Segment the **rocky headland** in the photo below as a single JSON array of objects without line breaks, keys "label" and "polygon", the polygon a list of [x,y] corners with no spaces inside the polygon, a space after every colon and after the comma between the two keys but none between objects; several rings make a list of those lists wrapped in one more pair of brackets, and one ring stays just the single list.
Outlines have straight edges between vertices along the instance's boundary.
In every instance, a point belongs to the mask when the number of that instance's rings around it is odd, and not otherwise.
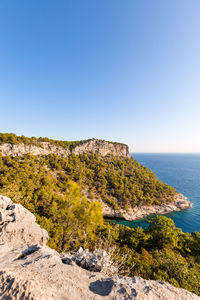
[{"label": "rocky headland", "polygon": [[167,283],[161,281],[145,280],[139,277],[132,277],[134,278],[114,276],[110,277],[102,272],[94,272],[88,271],[80,267],[70,259],[70,253],[60,254],[46,246],[48,235],[46,231],[36,224],[34,215],[19,204],[15,204],[7,197],[0,196],[0,278],[1,282],[0,291],[0,299],[7,300],[15,299],[20,300],[24,299],[29,300],[54,300],[77,300],[82,299],[87,300],[91,299],[96,300],[100,299],[115,300],[127,299],[148,300],[195,300],[200,299],[197,295],[191,293],[186,290],[174,287]]},{"label": "rocky headland", "polygon": [[192,207],[192,203],[185,197],[181,194],[176,194],[174,198],[174,202],[172,203],[165,203],[157,205],[150,205],[136,206],[133,208],[129,208],[129,210],[128,211],[120,209],[118,210],[113,209],[104,202],[102,202],[103,214],[105,218],[118,219],[123,219],[128,221],[132,221],[145,218],[146,217],[153,214],[167,214],[171,212],[176,211],[184,210],[188,208]]}]

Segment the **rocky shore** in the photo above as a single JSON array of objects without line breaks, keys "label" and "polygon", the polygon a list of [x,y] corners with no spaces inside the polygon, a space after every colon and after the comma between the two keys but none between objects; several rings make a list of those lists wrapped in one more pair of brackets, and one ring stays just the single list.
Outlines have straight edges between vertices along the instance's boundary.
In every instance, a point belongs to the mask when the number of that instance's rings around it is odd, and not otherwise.
[{"label": "rocky shore", "polygon": [[[183,289],[174,287],[167,283],[162,281],[146,280],[140,277],[135,277],[109,276],[101,272],[92,272],[81,268],[75,262],[70,264],[70,259],[67,259],[69,253],[60,254],[46,246],[48,235],[46,231],[36,224],[34,215],[22,206],[18,204],[14,204],[9,198],[0,196],[0,280],[1,284],[0,289],[0,299],[5,300],[48,300],[98,300],[102,299],[109,300],[120,300],[124,299],[147,300],[198,300],[200,297]],[[85,252],[79,250],[78,261],[83,255],[85,258]]]},{"label": "rocky shore", "polygon": [[110,207],[106,204],[102,203],[103,212],[103,216],[106,218],[117,219],[123,219],[128,221],[132,221],[145,218],[146,217],[152,214],[167,214],[171,212],[176,211],[184,210],[188,208],[192,207],[192,203],[185,197],[181,194],[176,194],[175,198],[173,203],[164,203],[160,205],[141,206],[137,206],[133,208],[130,208],[129,211],[123,210],[115,210]]}]

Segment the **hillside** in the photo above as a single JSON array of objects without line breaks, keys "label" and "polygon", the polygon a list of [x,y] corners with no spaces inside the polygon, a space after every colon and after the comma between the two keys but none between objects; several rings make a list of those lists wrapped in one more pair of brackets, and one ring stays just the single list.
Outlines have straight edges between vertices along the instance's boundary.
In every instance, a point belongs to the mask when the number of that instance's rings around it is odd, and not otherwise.
[{"label": "hillside", "polygon": [[10,191],[10,185],[12,186],[12,190],[18,193],[20,198],[26,197],[26,193],[32,191],[35,198],[40,186],[46,186],[56,194],[64,192],[66,183],[70,180],[77,182],[81,187],[84,194],[90,199],[100,200],[115,209],[121,208],[126,209],[132,207],[145,205],[160,204],[167,202],[173,202],[177,192],[174,189],[158,180],[156,176],[153,172],[141,165],[132,158],[123,159],[116,157],[111,157],[103,158],[99,155],[95,154],[90,155],[86,153],[81,155],[71,155],[64,157],[54,154],[43,156],[23,155],[25,156],[0,156],[1,173],[0,174],[0,190],[6,192]]},{"label": "hillside", "polygon": [[[64,194],[69,180],[75,182],[79,185],[82,192],[89,201],[97,201],[101,203],[103,207],[103,215],[109,217],[118,217],[133,220],[137,218],[141,218],[151,213],[164,213],[176,210],[184,209],[191,204],[173,188],[161,182],[152,171],[141,165],[134,158],[129,157],[128,146],[121,144],[95,140],[91,140],[72,143],[42,139],[19,137],[12,134],[0,134],[0,164],[1,168],[0,177],[0,192],[11,197],[14,193],[14,200],[20,203],[24,204],[24,198],[26,205],[37,201],[40,215],[45,203],[42,199],[48,199],[48,203],[51,205],[56,197]],[[126,155],[122,156],[125,150]],[[64,142],[65,147],[61,146]]]}]

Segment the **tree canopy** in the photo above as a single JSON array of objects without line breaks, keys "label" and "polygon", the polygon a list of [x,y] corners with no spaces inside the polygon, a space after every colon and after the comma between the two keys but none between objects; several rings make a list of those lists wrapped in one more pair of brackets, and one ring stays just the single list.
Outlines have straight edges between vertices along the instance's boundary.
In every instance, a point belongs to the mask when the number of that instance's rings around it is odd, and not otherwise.
[{"label": "tree canopy", "polygon": [[100,198],[112,207],[121,207],[125,208],[132,206],[172,201],[177,191],[159,181],[154,173],[140,164],[132,158],[123,159],[118,157],[111,157],[103,158],[95,154],[84,154],[79,156],[71,155],[65,158],[52,154],[47,156],[39,156],[25,155],[21,157],[0,156],[0,194],[8,196],[14,201],[23,205],[35,215],[38,223],[49,232],[49,246],[60,251],[77,250],[79,246],[87,247],[92,250],[100,245],[108,250],[115,248],[113,259],[118,263],[120,273],[129,276],[141,276],[147,279],[157,279],[166,281],[178,287],[185,288],[194,293],[200,295],[200,232],[186,233],[175,227],[174,223],[170,218],[158,216],[149,219],[150,225],[148,229],[137,228],[133,229],[120,225],[112,225],[103,220],[101,204],[97,202]]}]

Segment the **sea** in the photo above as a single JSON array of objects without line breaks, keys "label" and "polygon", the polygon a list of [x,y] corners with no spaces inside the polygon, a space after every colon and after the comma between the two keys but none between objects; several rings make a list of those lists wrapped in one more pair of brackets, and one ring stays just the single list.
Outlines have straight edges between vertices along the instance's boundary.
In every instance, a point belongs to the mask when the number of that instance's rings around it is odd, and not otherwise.
[{"label": "sea", "polygon": [[[175,223],[176,227],[181,228],[183,232],[187,232],[200,231],[200,154],[159,154],[153,153],[149,154],[145,153],[136,153],[131,155],[135,159],[141,164],[147,167],[153,171],[161,181],[172,186],[185,196],[192,202],[192,208],[182,211],[169,213],[165,216],[172,218]],[[144,228],[148,227],[147,219],[133,221],[115,220],[116,223],[126,225],[131,227],[131,228],[135,227],[140,226]]]}]

